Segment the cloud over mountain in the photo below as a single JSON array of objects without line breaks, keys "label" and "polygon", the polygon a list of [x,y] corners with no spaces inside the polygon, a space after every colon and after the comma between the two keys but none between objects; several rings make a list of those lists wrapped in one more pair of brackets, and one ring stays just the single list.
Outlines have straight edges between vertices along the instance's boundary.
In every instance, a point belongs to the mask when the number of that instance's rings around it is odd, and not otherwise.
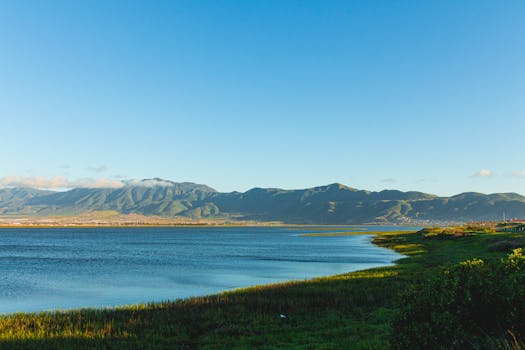
[{"label": "cloud over mountain", "polygon": [[147,179],[141,180],[133,179],[124,181],[124,184],[128,186],[154,187],[158,186],[161,187],[172,187],[176,184],[174,183],[166,180],[155,178],[151,179]]},{"label": "cloud over mountain", "polygon": [[473,178],[488,178],[493,176],[495,174],[490,170],[486,169],[482,169],[477,172],[471,175],[470,177]]},{"label": "cloud over mountain", "polygon": [[42,189],[53,189],[76,188],[118,188],[125,185],[120,181],[103,178],[96,179],[90,178],[85,178],[74,180],[70,180],[62,176],[47,177],[43,176],[26,177],[13,175],[0,178],[0,188],[13,187],[20,187]]}]

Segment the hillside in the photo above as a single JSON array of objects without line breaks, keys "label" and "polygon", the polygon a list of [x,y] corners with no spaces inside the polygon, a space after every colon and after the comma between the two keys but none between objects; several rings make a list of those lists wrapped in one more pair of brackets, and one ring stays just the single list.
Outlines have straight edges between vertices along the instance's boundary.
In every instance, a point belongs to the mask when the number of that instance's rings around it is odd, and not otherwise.
[{"label": "hillside", "polygon": [[496,194],[464,193],[450,197],[439,197],[431,194],[390,190],[375,192],[360,190],[340,184],[333,184],[305,189],[287,190],[272,188],[255,188],[245,192],[220,193],[208,186],[185,182],[180,183],[159,179],[148,179],[137,181],[131,181],[121,188],[77,188],[62,192],[57,192],[23,188],[12,188],[0,189],[0,215],[33,215],[38,216],[61,215],[77,215],[88,212],[106,210],[127,214],[155,215],[165,217],[184,217],[196,219],[219,218],[234,220],[281,221],[285,223],[314,224],[412,223],[447,222],[458,222],[488,220],[499,220],[504,213],[507,217],[525,217],[525,197],[514,193]]}]

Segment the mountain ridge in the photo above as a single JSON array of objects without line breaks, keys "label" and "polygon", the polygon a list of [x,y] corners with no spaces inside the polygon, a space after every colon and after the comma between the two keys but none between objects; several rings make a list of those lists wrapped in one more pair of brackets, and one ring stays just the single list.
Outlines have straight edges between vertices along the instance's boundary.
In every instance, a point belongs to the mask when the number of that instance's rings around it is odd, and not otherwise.
[{"label": "mountain ridge", "polygon": [[253,188],[244,192],[219,192],[209,186],[190,182],[175,182],[158,178],[125,181],[121,188],[75,188],[60,192],[27,188],[0,188],[0,215],[75,215],[91,211],[110,210],[126,214],[154,215],[164,217],[184,217],[196,219],[211,219],[216,218],[236,220],[267,221],[277,221],[294,224],[342,224],[391,223],[395,224],[482,221],[499,220],[504,214],[508,217],[525,217],[525,197],[516,193],[497,193],[487,194],[467,192],[448,197],[442,197],[422,192],[391,190],[373,191],[361,190],[337,183],[303,189]]}]

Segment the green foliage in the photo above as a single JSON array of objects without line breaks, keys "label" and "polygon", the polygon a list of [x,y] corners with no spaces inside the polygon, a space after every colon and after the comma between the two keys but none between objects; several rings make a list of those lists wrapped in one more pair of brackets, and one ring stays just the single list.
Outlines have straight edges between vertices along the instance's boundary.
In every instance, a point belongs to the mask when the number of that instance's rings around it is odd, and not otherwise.
[{"label": "green foliage", "polygon": [[466,232],[479,233],[495,233],[497,232],[495,227],[487,226],[476,225],[468,224],[470,225],[465,225],[457,227],[461,230]]},{"label": "green foliage", "polygon": [[388,347],[392,301],[396,291],[385,287],[395,282],[396,274],[382,269],[369,270],[303,282],[291,282],[278,285],[254,287],[221,294],[171,302],[132,306],[105,310],[81,310],[51,313],[21,314],[0,317],[0,349],[69,349],[73,348],[92,349],[249,349],[253,348],[318,349],[383,349]]},{"label": "green foliage", "polygon": [[497,233],[494,227],[479,226],[473,225],[461,225],[463,226],[448,227],[442,228],[440,227],[424,228],[417,233],[422,234],[425,238],[448,239],[471,236],[479,234]]},{"label": "green foliage", "polygon": [[525,259],[522,248],[517,248],[507,258],[495,263],[489,263],[481,259],[476,258],[464,261],[448,269],[420,285],[412,286],[403,296],[399,305],[399,311],[393,325],[394,329],[392,345],[396,349],[428,349],[441,348],[454,349],[489,348],[501,339],[508,339],[511,334],[522,339],[525,335]]},{"label": "green foliage", "polygon": [[498,240],[497,242],[493,243],[488,246],[489,251],[507,252],[507,253],[512,251],[517,248],[520,248],[524,246],[524,242],[523,239],[519,239],[513,238],[515,239]]},{"label": "green foliage", "polygon": [[426,238],[430,238],[447,239],[456,237],[458,231],[452,228],[425,228],[419,231],[419,233],[423,235]]}]

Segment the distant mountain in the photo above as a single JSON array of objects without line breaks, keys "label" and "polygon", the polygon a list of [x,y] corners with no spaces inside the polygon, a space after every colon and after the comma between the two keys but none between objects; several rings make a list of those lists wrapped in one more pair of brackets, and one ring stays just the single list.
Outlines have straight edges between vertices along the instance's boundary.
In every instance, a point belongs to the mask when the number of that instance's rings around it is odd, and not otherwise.
[{"label": "distant mountain", "polygon": [[525,217],[525,197],[514,193],[489,194],[465,193],[450,197],[439,197],[431,194],[390,190],[375,192],[355,189],[341,184],[333,184],[306,189],[288,190],[273,188],[255,188],[245,192],[221,193],[207,186],[187,182],[179,183],[156,178],[151,179],[128,181],[123,187],[115,189],[100,189],[78,188],[63,192],[57,192],[23,188],[0,189],[0,215],[73,215],[92,211],[111,210],[127,214],[132,213],[170,217],[213,218],[265,221],[281,221],[287,223],[331,224],[399,223],[459,222],[500,219],[504,212],[507,217]]},{"label": "distant mountain", "polygon": [[24,214],[27,209],[27,202],[33,198],[44,196],[55,192],[49,191],[45,191],[36,189],[28,188],[7,188],[5,189],[0,189],[0,214],[11,213]]},{"label": "distant mountain", "polygon": [[[220,208],[221,212],[234,213],[246,219],[265,221],[279,221],[297,223],[327,223],[332,224],[382,222],[388,221],[383,212],[388,209],[396,210],[397,202],[402,201],[415,201],[435,198],[435,196],[417,192],[384,191],[380,192],[372,192],[354,189],[340,184],[332,184],[330,185],[301,190],[289,190],[256,188],[243,193],[218,194],[212,197],[215,204]],[[401,218],[397,217],[390,218],[397,222]]]},{"label": "distant mountain", "polygon": [[[75,214],[88,211],[103,210],[113,210],[124,213],[137,213],[147,215],[174,216],[178,215],[187,216],[195,216],[194,212],[201,213],[197,216],[210,216],[218,214],[218,210],[210,204],[203,202],[208,196],[216,191],[208,186],[191,183],[177,183],[156,178],[129,182],[123,187],[115,189],[109,188],[94,189],[84,188],[78,188],[63,192],[54,192],[28,198],[25,203],[33,209],[35,213],[42,215],[57,214]],[[201,209],[196,211],[196,206]]]}]

